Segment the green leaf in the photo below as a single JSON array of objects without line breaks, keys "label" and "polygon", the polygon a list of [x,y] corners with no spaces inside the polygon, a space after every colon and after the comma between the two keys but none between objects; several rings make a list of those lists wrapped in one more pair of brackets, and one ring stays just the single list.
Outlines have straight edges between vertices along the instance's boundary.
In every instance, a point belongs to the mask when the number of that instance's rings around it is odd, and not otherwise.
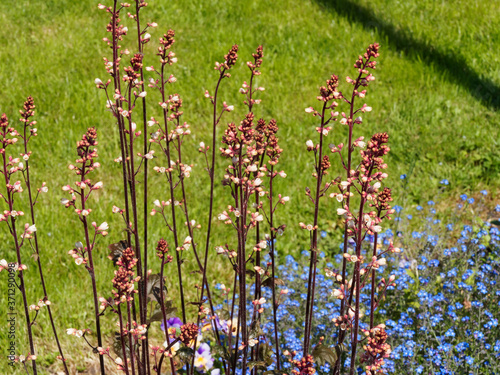
[{"label": "green leaf", "polygon": [[254,278],[255,276],[255,271],[250,269],[246,269],[246,275],[250,276],[250,278]]},{"label": "green leaf", "polygon": [[339,354],[337,352],[341,353],[341,349],[337,350],[335,349],[338,347],[332,348],[320,344],[313,349],[312,355],[315,361],[319,366],[323,366],[327,361],[330,365],[334,365],[337,360]]},{"label": "green leaf", "polygon": [[256,320],[251,324],[249,332],[249,338],[252,339],[258,339],[259,337],[264,335],[264,333],[261,327]]},{"label": "green leaf", "polygon": [[[271,288],[272,286],[273,279],[272,277],[268,277],[262,282],[262,286]],[[281,286],[285,285],[285,284],[283,280],[278,278],[274,278],[274,281],[275,285],[281,285]]]},{"label": "green leaf", "polygon": [[[148,277],[148,282],[146,287],[147,297],[148,302],[156,300],[159,304],[161,300],[160,289],[160,274],[153,274]],[[164,301],[168,301],[167,300],[168,291],[165,285],[165,282],[163,282],[163,295]]]},{"label": "green leaf", "polygon": [[[112,347],[114,352],[118,357],[123,358],[123,354],[121,337],[119,332],[115,332],[113,339],[113,343]],[[125,347],[125,351],[128,358],[130,358],[130,351],[128,345],[128,341],[125,337],[124,341]]]},{"label": "green leaf", "polygon": [[263,343],[262,342],[259,346],[258,358],[256,358],[260,361],[264,361],[269,365],[273,363],[272,355],[274,354],[269,344]]},{"label": "green leaf", "polygon": [[177,352],[177,354],[182,361],[186,362],[190,360],[194,354],[194,350],[191,348],[183,346]]},{"label": "green leaf", "polygon": [[265,362],[261,361],[249,361],[248,364],[249,369],[251,370],[255,367],[260,368],[267,368],[267,366]]},{"label": "green leaf", "polygon": [[218,313],[219,319],[225,320],[229,320],[230,318],[230,314],[228,310],[229,309],[224,308]]},{"label": "green leaf", "polygon": [[220,357],[227,361],[232,362],[232,356],[229,352],[225,346],[216,345],[212,348],[212,352],[215,357]]},{"label": "green leaf", "polygon": [[[163,321],[163,314],[161,310],[159,303],[155,308],[152,315],[151,316],[147,322],[149,324],[152,322],[161,321],[159,322]],[[177,310],[177,308],[172,306],[172,301],[168,300],[170,301],[166,301],[165,306],[165,311],[166,319],[168,319],[174,317]]]}]

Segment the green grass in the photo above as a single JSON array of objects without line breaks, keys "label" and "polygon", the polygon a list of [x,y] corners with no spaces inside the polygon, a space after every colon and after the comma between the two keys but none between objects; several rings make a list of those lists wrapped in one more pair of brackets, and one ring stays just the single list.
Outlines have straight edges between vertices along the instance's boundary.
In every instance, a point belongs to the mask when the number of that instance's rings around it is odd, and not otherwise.
[{"label": "green grass", "polygon": [[[315,135],[313,118],[304,112],[304,108],[316,104],[317,89],[333,73],[343,77],[353,74],[352,63],[369,43],[377,41],[382,45],[375,83],[370,87],[366,101],[375,110],[364,116],[365,124],[355,130],[355,135],[369,137],[373,132],[386,131],[390,133],[389,186],[400,187],[399,174],[411,174],[407,189],[397,191],[411,206],[432,198],[441,179],[446,178],[452,183],[447,197],[484,188],[498,193],[500,168],[499,133],[499,97],[500,73],[495,54],[500,46],[499,16],[493,1],[427,1],[397,2],[380,0],[351,2],[341,1],[266,0],[241,2],[189,0],[174,2],[152,0],[142,15],[144,20],[157,22],[160,27],[152,32],[153,41],[169,28],[175,29],[177,42],[174,48],[180,61],[170,71],[179,79],[174,88],[184,99],[184,120],[191,124],[193,132],[185,158],[196,165],[189,183],[191,216],[206,226],[205,203],[209,190],[201,156],[194,150],[200,141],[209,142],[210,105],[203,96],[204,89],[212,91],[217,77],[212,68],[235,42],[240,45],[240,59],[231,76],[222,86],[221,99],[237,106],[234,115],[225,119],[237,121],[244,113],[239,87],[249,74],[244,64],[258,45],[263,43],[265,56],[259,84],[266,88],[255,115],[276,118],[280,126],[280,142],[284,150],[281,166],[289,175],[277,189],[292,198],[289,206],[282,210],[280,218],[290,229],[278,246],[280,251],[296,253],[307,246],[307,239],[297,225],[299,221],[310,222],[313,215],[303,193],[305,187],[312,184],[312,155],[306,152],[304,142]],[[50,191],[37,206],[38,224],[50,294],[65,349],[69,353],[73,368],[88,369],[82,344],[72,352],[76,339],[65,334],[65,328],[91,326],[90,284],[85,271],[74,264],[66,253],[82,236],[75,215],[58,203],[62,196],[61,185],[75,181],[66,166],[75,159],[75,143],[88,126],[97,126],[99,133],[99,150],[103,166],[98,175],[105,187],[96,198],[92,219],[98,222],[107,221],[111,224],[110,236],[99,241],[98,287],[102,295],[109,295],[113,268],[105,257],[107,244],[122,239],[121,224],[111,213],[111,204],[121,205],[120,169],[113,161],[119,154],[117,132],[110,114],[104,109],[105,97],[92,83],[96,77],[105,78],[101,57],[109,53],[101,39],[105,35],[106,18],[93,1],[3,1],[0,5],[1,70],[0,78],[4,88],[0,101],[0,110],[16,121],[19,109],[27,95],[35,96],[39,137],[33,141],[34,152],[32,163],[36,182],[47,181]],[[40,359],[47,367],[52,361],[51,333],[44,313],[35,329]],[[0,258],[13,259],[14,253],[5,227],[1,225]],[[169,236],[157,217],[151,220],[150,249],[159,236]],[[153,176],[151,199],[166,199],[165,182]],[[321,210],[325,225],[335,225],[334,204],[330,203]],[[213,244],[231,241],[229,234],[216,223]],[[222,188],[216,190],[216,214],[230,202]],[[146,65],[156,64],[155,43],[147,44]],[[345,140],[345,128],[335,128],[329,141],[338,143]],[[30,303],[41,297],[40,287],[33,282],[29,286]],[[213,263],[213,274],[227,275],[227,264]],[[6,347],[5,326],[0,324],[0,347]],[[28,278],[35,281],[35,265],[30,258]],[[27,353],[23,336],[18,339],[19,351]],[[6,296],[6,276],[2,276],[0,292]],[[172,272],[169,282],[175,298],[175,276]],[[194,269],[194,258],[188,254],[187,269]],[[219,160],[218,181],[222,174],[223,163]],[[2,360],[0,373],[9,371]],[[159,100],[150,89],[148,99]],[[135,43],[129,39],[123,44],[130,48]],[[1,304],[0,316],[5,317],[5,306]],[[105,332],[112,331],[110,318]],[[21,320],[17,332],[24,333]]]}]

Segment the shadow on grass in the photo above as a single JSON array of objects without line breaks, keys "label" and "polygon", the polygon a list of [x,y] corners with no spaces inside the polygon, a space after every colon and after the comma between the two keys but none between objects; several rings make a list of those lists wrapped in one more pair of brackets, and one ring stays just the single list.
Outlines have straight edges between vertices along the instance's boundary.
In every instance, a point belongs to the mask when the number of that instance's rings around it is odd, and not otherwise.
[{"label": "shadow on grass", "polygon": [[390,48],[401,51],[410,56],[417,56],[424,62],[441,70],[448,81],[462,86],[468,90],[470,94],[483,104],[494,110],[500,109],[500,89],[489,79],[483,78],[468,65],[464,58],[451,52],[437,50],[436,48],[424,40],[415,39],[409,30],[398,29],[393,25],[377,17],[371,9],[348,0],[317,0],[324,8],[363,26],[367,30],[375,30],[382,36],[387,38]]}]

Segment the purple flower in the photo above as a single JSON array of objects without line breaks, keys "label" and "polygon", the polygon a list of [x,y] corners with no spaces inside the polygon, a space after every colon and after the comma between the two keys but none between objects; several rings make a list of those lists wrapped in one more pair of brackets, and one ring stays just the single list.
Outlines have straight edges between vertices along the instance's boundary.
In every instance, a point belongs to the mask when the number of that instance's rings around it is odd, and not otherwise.
[{"label": "purple flower", "polygon": [[[179,328],[181,327],[183,323],[182,322],[179,318],[175,317],[172,317],[174,318],[167,319],[167,328]],[[165,328],[163,320],[162,319],[161,326],[162,331],[165,331]]]}]

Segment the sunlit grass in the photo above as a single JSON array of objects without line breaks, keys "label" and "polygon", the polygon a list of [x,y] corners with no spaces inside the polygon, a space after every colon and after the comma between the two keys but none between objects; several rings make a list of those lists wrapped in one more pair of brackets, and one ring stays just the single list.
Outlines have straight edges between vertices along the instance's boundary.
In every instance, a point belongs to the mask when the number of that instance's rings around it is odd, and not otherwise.
[{"label": "sunlit grass", "polygon": [[[312,182],[312,161],[303,144],[314,134],[315,121],[304,112],[304,108],[316,104],[317,89],[333,72],[343,77],[354,72],[348,68],[369,43],[377,41],[382,45],[377,78],[366,99],[374,112],[365,115],[363,127],[356,129],[355,136],[368,136],[377,131],[386,131],[390,133],[389,185],[400,186],[399,175],[408,174],[410,178],[407,189],[396,194],[404,197],[409,206],[432,198],[441,179],[447,178],[451,184],[449,195],[485,187],[497,192],[499,186],[500,154],[498,145],[500,116],[494,106],[472,94],[469,86],[460,83],[460,72],[451,61],[434,61],[425,57],[433,50],[441,51],[443,56],[455,56],[490,86],[479,87],[485,94],[498,92],[500,81],[498,64],[493,64],[500,42],[500,33],[494,27],[500,20],[492,2],[420,2],[359,1],[365,11],[358,18],[332,1],[212,1],[191,0],[172,2],[152,0],[143,14],[147,21],[155,21],[161,26],[152,32],[154,40],[169,28],[175,29],[177,42],[174,48],[180,62],[170,71],[179,79],[174,88],[184,99],[184,120],[191,124],[193,132],[185,162],[194,163],[193,175],[188,182],[191,216],[206,227],[205,205],[209,191],[203,158],[196,151],[199,141],[209,142],[210,106],[203,95],[205,89],[213,90],[216,78],[213,67],[234,42],[240,44],[239,63],[221,89],[221,99],[237,107],[231,120],[238,121],[244,110],[238,87],[249,77],[245,63],[258,45],[263,43],[265,56],[258,84],[265,87],[256,116],[275,117],[280,125],[279,138],[284,150],[280,165],[289,175],[276,189],[291,197],[290,205],[278,213],[279,219],[290,228],[278,242],[278,251],[297,253],[307,247],[307,238],[297,228],[298,221],[311,221],[311,210],[302,191]],[[35,152],[31,162],[36,183],[46,181],[50,189],[37,206],[38,225],[49,291],[66,352],[72,352],[75,338],[65,335],[66,327],[84,328],[91,319],[90,284],[85,270],[76,266],[66,252],[82,237],[75,215],[59,204],[61,185],[74,182],[67,165],[75,159],[75,144],[87,127],[96,126],[99,133],[99,151],[103,167],[99,173],[105,187],[93,204],[92,220],[110,222],[110,235],[98,243],[98,287],[102,295],[109,295],[113,268],[107,258],[107,245],[122,238],[121,223],[111,212],[111,205],[121,205],[120,167],[112,161],[119,155],[117,132],[110,113],[105,111],[103,93],[95,88],[94,79],[106,77],[101,58],[108,53],[104,42],[106,18],[93,1],[26,1],[5,1],[0,4],[1,69],[0,78],[4,88],[0,101],[0,110],[16,121],[18,110],[28,94],[36,99],[39,137],[32,142]],[[42,359],[49,356],[44,349],[51,337],[47,316],[42,315],[35,331]],[[169,234],[158,218],[151,218],[150,247],[152,253],[156,239]],[[392,39],[402,31],[425,47],[405,50]],[[165,182],[154,175],[150,200],[167,198]],[[14,254],[5,229],[2,225],[0,258],[11,258]],[[331,202],[322,209],[323,223],[331,228],[338,220],[329,213],[337,206]],[[212,276],[226,277],[230,269],[226,263],[210,262]],[[221,187],[216,187],[216,212],[222,211],[229,202]],[[213,245],[231,241],[227,233],[216,223]],[[338,126],[329,137],[332,143],[344,142],[346,129]],[[147,44],[145,65],[155,65],[155,43]],[[27,286],[31,303],[41,297],[39,285],[32,282]],[[29,269],[28,278],[35,281],[35,263],[24,254]],[[379,24],[362,24],[367,11]],[[85,361],[73,352],[70,358],[85,369]],[[22,353],[27,351],[24,338],[19,336],[17,346]],[[194,256],[188,255],[187,269],[195,269]],[[175,298],[173,269],[170,275],[171,296]],[[395,34],[386,33],[382,25],[393,25]],[[193,278],[187,286],[191,296],[195,296]],[[224,165],[220,160],[217,179],[221,179]],[[2,280],[0,291],[5,296],[7,288]],[[1,361],[0,372],[7,371],[6,362]],[[106,333],[111,334],[113,328],[109,319]],[[132,51],[134,41],[124,42]],[[19,320],[18,332],[22,334],[23,326]],[[6,347],[3,333],[0,347]],[[330,174],[342,173],[338,167]],[[5,316],[2,304],[0,316]]]}]

